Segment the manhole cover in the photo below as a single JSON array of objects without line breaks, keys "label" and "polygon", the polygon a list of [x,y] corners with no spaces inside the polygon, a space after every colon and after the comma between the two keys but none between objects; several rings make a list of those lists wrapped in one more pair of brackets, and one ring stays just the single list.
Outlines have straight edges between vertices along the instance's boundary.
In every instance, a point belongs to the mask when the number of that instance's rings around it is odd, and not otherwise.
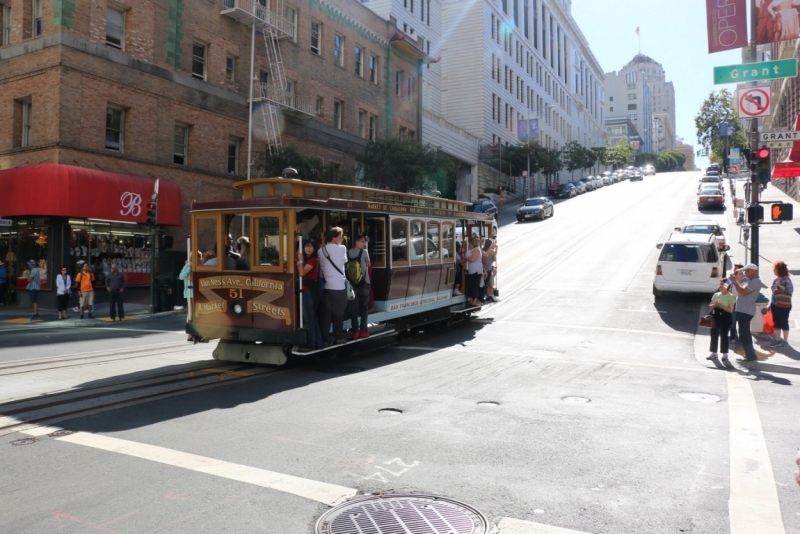
[{"label": "manhole cover", "polygon": [[385,408],[381,409],[378,409],[379,413],[390,414],[401,414],[404,412],[400,409],[390,408]]},{"label": "manhole cover", "polygon": [[75,432],[71,430],[62,429],[49,434],[50,437],[55,438],[61,437],[73,434]]},{"label": "manhole cover", "polygon": [[680,393],[679,397],[685,400],[696,402],[715,403],[720,401],[720,397],[714,395],[703,393]]},{"label": "manhole cover", "polygon": [[11,445],[15,446],[19,446],[32,444],[37,442],[38,440],[34,438],[26,438],[17,440],[11,442]]},{"label": "manhole cover", "polygon": [[488,521],[478,510],[452,499],[428,495],[385,495],[361,497],[328,510],[317,522],[314,534],[380,534],[389,533],[418,534],[485,534],[488,529]]},{"label": "manhole cover", "polygon": [[574,403],[587,403],[591,402],[591,399],[583,397],[577,396],[565,396],[567,397],[562,397],[563,402]]}]

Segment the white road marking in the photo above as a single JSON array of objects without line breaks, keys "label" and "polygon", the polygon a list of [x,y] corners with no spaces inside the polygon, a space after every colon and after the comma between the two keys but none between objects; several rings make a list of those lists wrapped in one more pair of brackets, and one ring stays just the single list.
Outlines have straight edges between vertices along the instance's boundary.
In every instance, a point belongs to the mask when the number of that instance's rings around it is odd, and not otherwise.
[{"label": "white road marking", "polygon": [[626,333],[652,335],[656,336],[680,338],[685,339],[694,339],[694,334],[681,333],[675,332],[659,332],[647,330],[627,329],[585,325],[563,324],[528,322],[500,320],[494,321],[495,324],[508,324],[524,326],[537,326],[555,328],[593,330]]},{"label": "white road marking", "polygon": [[[672,370],[694,372],[713,372],[716,370],[705,367],[683,367],[612,360],[590,359],[583,359],[559,357],[551,357],[539,354],[535,355],[528,355],[529,358],[536,359],[543,359],[561,361],[572,363],[594,363],[602,365],[611,365],[628,366]],[[519,356],[519,353],[495,351],[477,350],[471,350],[465,347],[459,348],[446,348],[427,346],[396,346],[391,349],[404,350],[458,352],[472,353],[485,355],[508,356]]]},{"label": "white road marking", "polygon": [[[79,432],[54,439],[57,440],[139,458],[250,484],[292,494],[330,506],[334,506],[357,494],[359,490],[251,467],[156,446],[85,432]],[[28,435],[37,436],[51,433],[59,429],[54,427],[42,427],[21,432]]]},{"label": "white road marking", "polygon": [[785,534],[773,472],[754,395],[749,381],[744,377],[735,373],[726,373],[729,399],[730,453],[731,478],[730,487],[729,511],[731,534]]},{"label": "white road marking", "polygon": [[498,525],[498,534],[590,534],[583,532],[531,522],[508,518],[502,518]]}]

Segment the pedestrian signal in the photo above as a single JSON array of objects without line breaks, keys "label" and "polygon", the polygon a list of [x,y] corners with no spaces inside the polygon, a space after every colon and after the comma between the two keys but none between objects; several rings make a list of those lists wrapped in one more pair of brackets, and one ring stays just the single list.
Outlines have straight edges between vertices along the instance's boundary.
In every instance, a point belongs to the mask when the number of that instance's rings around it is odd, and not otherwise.
[{"label": "pedestrian signal", "polygon": [[764,146],[756,150],[754,156],[751,160],[751,169],[754,174],[754,181],[757,183],[767,183],[770,181],[771,169],[771,152],[769,148]]},{"label": "pedestrian signal", "polygon": [[777,203],[772,205],[771,210],[771,221],[789,221],[793,220],[793,204]]},{"label": "pedestrian signal", "polygon": [[763,206],[759,205],[747,207],[747,222],[751,224],[756,224],[762,222],[764,217],[764,210]]}]

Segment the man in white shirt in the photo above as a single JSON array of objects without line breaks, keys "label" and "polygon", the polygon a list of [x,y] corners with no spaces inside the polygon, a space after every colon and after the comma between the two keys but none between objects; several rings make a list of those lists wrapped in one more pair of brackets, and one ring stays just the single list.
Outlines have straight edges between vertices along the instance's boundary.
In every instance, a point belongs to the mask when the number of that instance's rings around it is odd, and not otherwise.
[{"label": "man in white shirt", "polygon": [[[323,296],[323,304],[321,320],[321,332],[326,345],[346,343],[343,331],[343,319],[348,302],[345,287],[345,278],[344,274],[347,250],[343,244],[343,230],[339,227],[332,227],[326,235],[327,244],[319,249],[318,256],[320,268],[325,281]],[[333,332],[329,331],[333,323]]]}]

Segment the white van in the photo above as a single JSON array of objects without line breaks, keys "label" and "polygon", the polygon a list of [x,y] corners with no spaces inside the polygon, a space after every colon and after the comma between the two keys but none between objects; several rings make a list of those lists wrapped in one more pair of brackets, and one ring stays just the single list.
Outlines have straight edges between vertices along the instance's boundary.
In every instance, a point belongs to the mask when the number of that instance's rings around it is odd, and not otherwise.
[{"label": "white van", "polygon": [[689,293],[714,293],[719,290],[719,279],[726,274],[725,255],[721,253],[730,249],[727,244],[720,248],[716,236],[711,234],[684,234],[675,232],[671,234],[665,243],[656,245],[661,251],[658,259],[653,284],[653,294],[657,299],[666,291]]}]

